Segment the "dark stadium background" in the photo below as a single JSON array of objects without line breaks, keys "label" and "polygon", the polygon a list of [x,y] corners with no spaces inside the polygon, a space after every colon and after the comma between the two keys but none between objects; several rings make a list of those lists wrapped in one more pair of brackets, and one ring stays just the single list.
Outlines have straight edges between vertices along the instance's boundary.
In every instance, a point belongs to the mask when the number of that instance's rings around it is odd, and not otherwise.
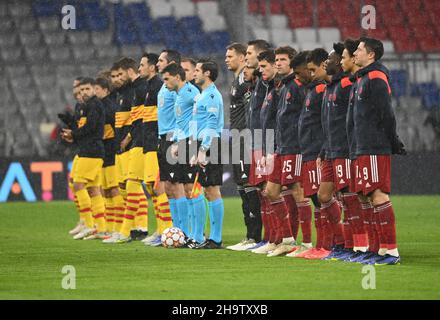
[{"label": "dark stadium background", "polygon": [[[398,131],[410,154],[393,162],[393,188],[396,193],[439,194],[440,132],[440,26],[437,20],[440,15],[440,2],[435,0],[355,0],[309,0],[255,0],[241,1],[141,0],[121,1],[115,0],[54,1],[1,0],[0,6],[0,201],[23,199],[22,186],[6,179],[12,163],[19,163],[38,200],[43,199],[42,174],[32,170],[32,162],[46,161],[63,163],[63,171],[53,173],[54,199],[64,198],[68,195],[65,187],[66,165],[71,158],[71,151],[56,139],[57,114],[74,105],[71,89],[73,79],[78,76],[94,75],[122,56],[130,56],[138,60],[143,52],[159,52],[164,48],[178,49],[184,56],[215,58],[222,68],[217,83],[224,97],[226,123],[228,123],[228,95],[231,78],[223,62],[226,45],[233,41],[245,42],[257,38],[267,39],[275,46],[288,44],[299,50],[323,47],[330,51],[333,42],[362,35],[369,35],[383,40],[385,49],[384,63],[391,71],[390,83],[393,91],[393,102],[398,124]],[[361,8],[365,5],[374,5],[376,12],[376,29],[361,29]],[[76,30],[62,29],[62,7],[67,4],[74,6],[76,13]],[[234,189],[229,180],[222,191],[227,195],[234,195]]]}]

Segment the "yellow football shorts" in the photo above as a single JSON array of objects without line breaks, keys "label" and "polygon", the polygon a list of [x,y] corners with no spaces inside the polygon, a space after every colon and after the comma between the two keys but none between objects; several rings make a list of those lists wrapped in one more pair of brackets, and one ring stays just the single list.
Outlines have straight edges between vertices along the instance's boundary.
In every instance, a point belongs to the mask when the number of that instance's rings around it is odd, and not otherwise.
[{"label": "yellow football shorts", "polygon": [[78,155],[75,155],[74,160],[73,158],[72,164],[70,176],[73,180],[74,179],[74,175],[76,170],[77,164],[79,157]]},{"label": "yellow football shorts", "polygon": [[102,171],[103,159],[97,158],[77,157],[74,174],[74,182],[81,183],[86,183],[88,187],[97,186],[101,186],[101,179]]},{"label": "yellow football shorts", "polygon": [[104,190],[110,189],[111,188],[118,187],[117,172],[116,166],[114,164],[113,166],[109,166],[102,168],[102,186]]},{"label": "yellow football shorts", "polygon": [[129,150],[128,171],[127,177],[128,179],[139,180],[143,180],[144,178],[144,160],[143,147],[135,147]]},{"label": "yellow football shorts", "polygon": [[158,161],[157,152],[156,151],[152,151],[144,154],[144,170],[145,174],[144,177],[144,181],[147,183],[155,182],[159,173],[159,165]]},{"label": "yellow football shorts", "polygon": [[128,171],[129,151],[127,151],[121,154],[116,154],[115,162],[116,168],[116,176],[118,183],[124,183],[124,182],[127,178]]}]

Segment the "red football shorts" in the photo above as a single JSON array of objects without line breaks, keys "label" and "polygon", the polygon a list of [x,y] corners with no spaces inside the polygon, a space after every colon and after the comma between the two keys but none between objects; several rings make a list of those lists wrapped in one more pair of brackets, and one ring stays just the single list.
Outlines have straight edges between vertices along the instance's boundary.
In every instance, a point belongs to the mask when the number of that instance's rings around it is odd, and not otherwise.
[{"label": "red football shorts", "polygon": [[316,160],[312,160],[310,161],[306,161],[302,163],[301,174],[301,183],[304,190],[304,196],[308,197],[317,193],[318,191],[321,179],[321,170],[317,168],[316,164]]},{"label": "red football shorts", "polygon": [[359,176],[360,178],[358,162],[357,159],[353,159],[355,160],[351,160],[350,167],[350,172],[351,172],[350,176],[349,191],[353,193],[356,193],[360,191],[361,190],[357,190],[357,185],[356,183]]},{"label": "red football shorts", "polygon": [[252,160],[250,170],[249,179],[249,183],[254,186],[257,186],[266,181],[267,177],[266,167],[261,166],[261,160],[263,155],[262,150],[253,150],[252,153]]},{"label": "red football shorts", "polygon": [[273,170],[268,177],[268,181],[280,185],[284,186],[288,186],[301,181],[302,154],[296,154],[284,155],[274,154],[273,165]]},{"label": "red football shorts", "polygon": [[348,159],[338,158],[339,159],[325,160],[322,161],[321,176],[321,182],[333,182],[335,186],[335,191],[338,191],[350,185],[351,170],[350,166],[351,160]]},{"label": "red football shorts", "polygon": [[364,155],[357,158],[357,163],[359,170],[359,174],[356,180],[356,192],[361,192],[366,196],[379,188],[382,192],[389,193],[391,192],[391,155]]}]

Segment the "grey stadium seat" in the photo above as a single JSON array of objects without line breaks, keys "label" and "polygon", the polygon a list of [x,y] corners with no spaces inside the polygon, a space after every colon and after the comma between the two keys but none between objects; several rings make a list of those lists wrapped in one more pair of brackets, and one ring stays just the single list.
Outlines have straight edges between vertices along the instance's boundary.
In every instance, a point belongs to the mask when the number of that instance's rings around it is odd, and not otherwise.
[{"label": "grey stadium seat", "polygon": [[88,45],[90,42],[90,37],[88,32],[77,32],[69,31],[71,32],[67,32],[67,36],[68,40],[71,44],[75,46],[79,46]]},{"label": "grey stadium seat", "polygon": [[59,18],[57,17],[48,17],[46,18],[40,18],[38,22],[40,28],[43,32],[43,33],[47,32],[51,32],[63,30],[61,28],[61,23]]},{"label": "grey stadium seat", "polygon": [[22,32],[32,32],[37,30],[38,28],[38,24],[36,18],[35,20],[32,16],[20,20],[16,22],[16,26],[19,31]]},{"label": "grey stadium seat", "polygon": [[71,55],[70,48],[63,46],[65,47],[53,47],[49,48],[49,55],[53,62],[67,62],[72,61],[72,59]]},{"label": "grey stadium seat", "polygon": [[86,62],[90,60],[95,58],[95,50],[93,46],[87,46],[83,47],[73,47],[73,57],[75,61],[84,61]]},{"label": "grey stadium seat", "polygon": [[28,61],[32,62],[33,63],[41,63],[47,61],[47,54],[48,54],[47,50],[45,46],[40,46],[36,47],[25,47],[25,53]]},{"label": "grey stadium seat", "polygon": [[35,47],[41,44],[42,35],[41,34],[38,30],[36,30],[28,34],[27,32],[20,33],[20,37],[19,35],[22,44],[26,47]]},{"label": "grey stadium seat", "polygon": [[110,45],[106,46],[100,46],[100,47],[96,49],[96,53],[97,57],[99,60],[104,59],[112,59],[116,60],[120,55],[119,56],[119,51],[117,47]]},{"label": "grey stadium seat", "polygon": [[91,35],[91,42],[95,45],[100,47],[112,44],[113,40],[113,33],[107,32],[92,32]]},{"label": "grey stadium seat", "polygon": [[0,48],[0,53],[3,60],[7,63],[11,63],[20,62],[23,56],[23,53],[21,47],[4,47]]},{"label": "grey stadium seat", "polygon": [[5,47],[16,46],[18,42],[18,37],[16,33],[7,33],[3,34],[0,34],[0,47]]},{"label": "grey stadium seat", "polygon": [[48,33],[44,33],[44,40],[47,45],[52,46],[61,46],[65,44],[66,42],[66,36],[64,32],[46,32]]},{"label": "grey stadium seat", "polygon": [[12,16],[17,17],[26,17],[31,15],[31,7],[29,3],[23,2],[15,2],[13,3],[9,3],[8,6],[9,12]]}]

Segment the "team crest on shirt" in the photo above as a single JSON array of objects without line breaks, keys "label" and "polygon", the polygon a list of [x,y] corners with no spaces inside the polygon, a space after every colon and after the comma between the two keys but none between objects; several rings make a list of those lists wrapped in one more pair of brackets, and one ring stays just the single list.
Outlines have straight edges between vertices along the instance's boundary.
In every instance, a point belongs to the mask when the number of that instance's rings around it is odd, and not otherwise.
[{"label": "team crest on shirt", "polygon": [[289,92],[287,92],[286,96],[286,100],[290,100],[291,96],[291,93]]},{"label": "team crest on shirt", "polygon": [[176,110],[176,114],[179,116],[181,116],[182,112],[182,111],[180,106],[176,105],[176,109],[174,110]]},{"label": "team crest on shirt", "polygon": [[120,105],[124,104],[123,103],[123,99],[121,98],[119,102]]},{"label": "team crest on shirt", "polygon": [[145,97],[145,100],[147,100],[149,96],[149,92],[148,91]]},{"label": "team crest on shirt", "polygon": [[163,96],[161,96],[159,103],[160,107],[163,107],[164,105],[164,100],[165,100]]},{"label": "team crest on shirt", "polygon": [[83,113],[83,110],[80,110],[80,114],[82,117]]},{"label": "team crest on shirt", "polygon": [[233,87],[231,89],[231,95],[234,96],[236,95],[236,89],[237,88]]}]

